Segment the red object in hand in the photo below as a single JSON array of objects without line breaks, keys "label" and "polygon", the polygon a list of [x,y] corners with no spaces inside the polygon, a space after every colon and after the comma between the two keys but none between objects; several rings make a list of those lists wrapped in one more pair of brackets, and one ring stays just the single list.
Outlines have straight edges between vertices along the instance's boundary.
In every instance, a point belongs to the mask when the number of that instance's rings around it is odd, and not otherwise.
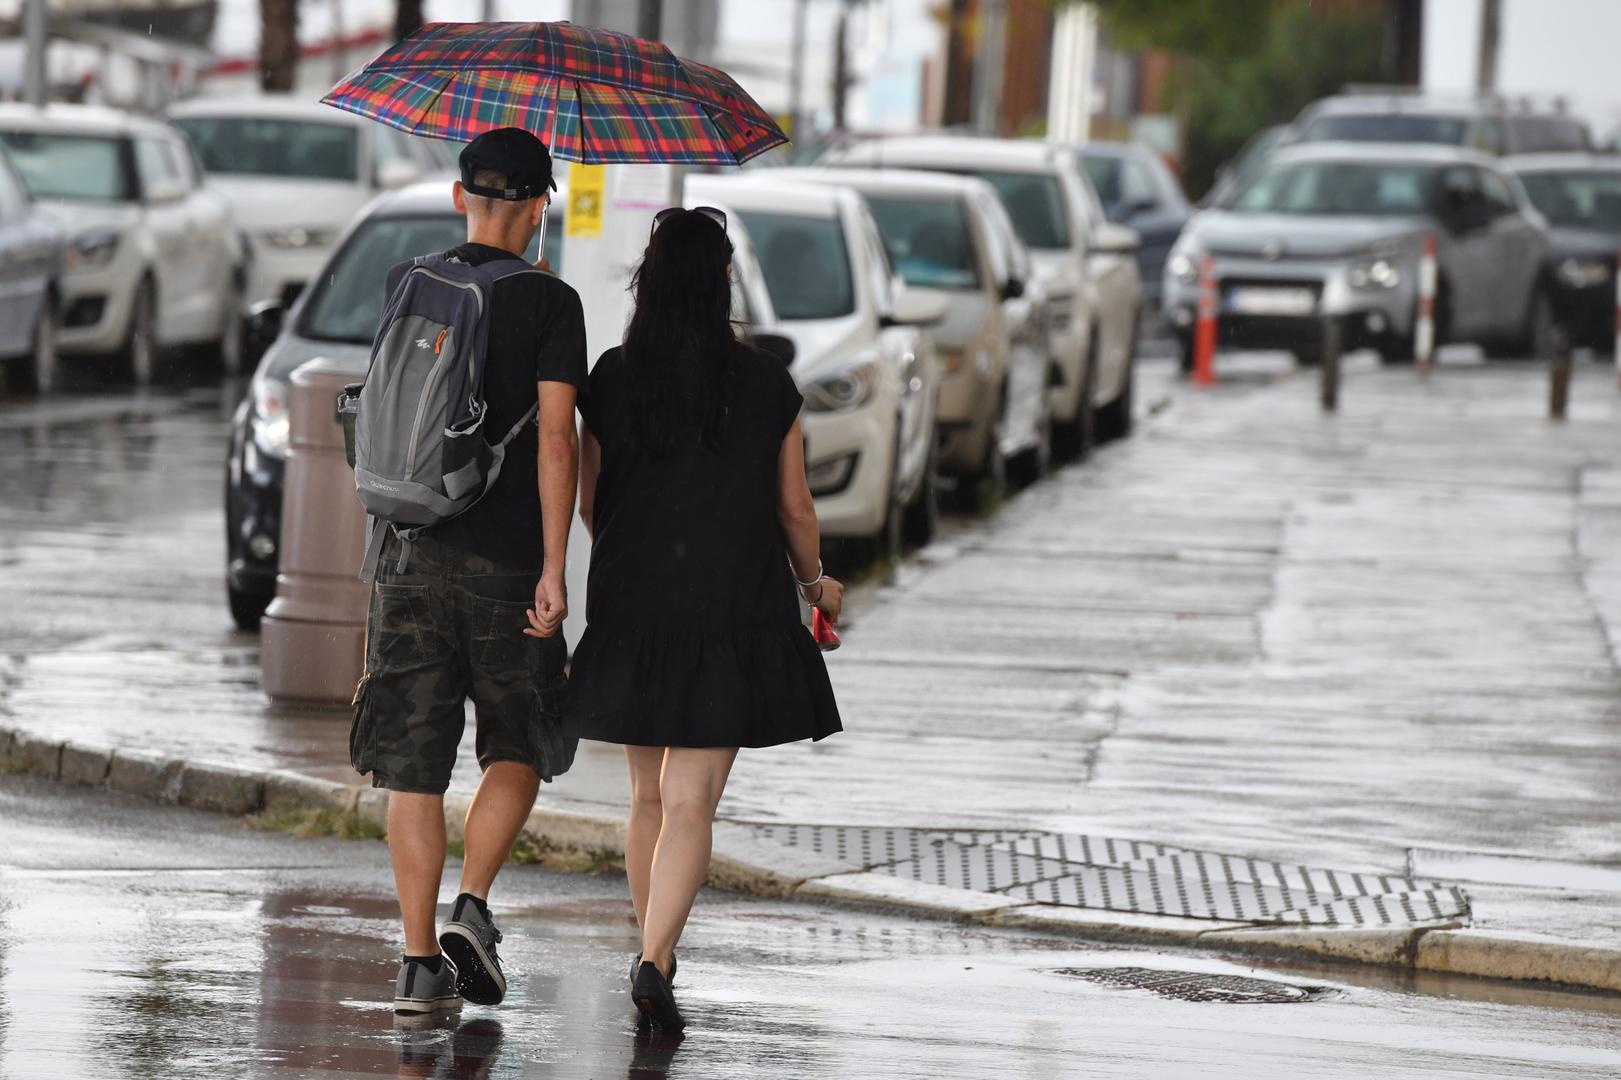
[{"label": "red object in hand", "polygon": [[834,651],[840,647],[841,641],[834,629],[832,624],[826,617],[820,608],[812,608],[812,630],[813,638],[818,646],[823,651]]}]

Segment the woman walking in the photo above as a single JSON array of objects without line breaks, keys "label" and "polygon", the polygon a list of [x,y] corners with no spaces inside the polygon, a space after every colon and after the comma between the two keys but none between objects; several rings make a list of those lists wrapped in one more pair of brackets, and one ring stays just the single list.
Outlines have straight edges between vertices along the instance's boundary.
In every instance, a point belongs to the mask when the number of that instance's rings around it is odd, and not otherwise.
[{"label": "woman walking", "polygon": [[564,724],[569,736],[624,744],[632,783],[624,858],[643,949],[632,969],[632,998],[645,1017],[665,1029],[684,1026],[670,988],[676,972],[675,948],[710,863],[712,820],[738,749],[822,738],[842,729],[822,657],[801,619],[795,590],[835,622],[842,608],[842,585],[820,573],[818,522],[805,478],[799,392],[781,361],[738,342],[731,323],[730,244],[719,209],[662,210],[632,285],[636,305],[622,347],[608,350],[595,365],[582,405],[580,513],[593,538],[585,630],[574,656]]}]

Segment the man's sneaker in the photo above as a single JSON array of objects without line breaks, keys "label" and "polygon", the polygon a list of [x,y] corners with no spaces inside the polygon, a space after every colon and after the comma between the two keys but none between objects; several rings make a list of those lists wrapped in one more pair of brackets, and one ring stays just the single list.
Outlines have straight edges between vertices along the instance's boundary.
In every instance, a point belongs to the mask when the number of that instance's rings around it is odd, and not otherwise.
[{"label": "man's sneaker", "polygon": [[444,953],[454,962],[458,973],[456,987],[465,999],[479,1005],[497,1005],[503,1000],[506,990],[506,981],[502,973],[495,946],[503,939],[491,917],[464,894],[457,899],[450,921],[442,927],[439,940]]},{"label": "man's sneaker", "polygon": [[439,972],[434,972],[419,960],[403,960],[396,982],[395,1011],[402,1014],[421,1014],[460,1007],[462,999],[457,990],[457,973],[455,965],[446,957],[441,957]]}]

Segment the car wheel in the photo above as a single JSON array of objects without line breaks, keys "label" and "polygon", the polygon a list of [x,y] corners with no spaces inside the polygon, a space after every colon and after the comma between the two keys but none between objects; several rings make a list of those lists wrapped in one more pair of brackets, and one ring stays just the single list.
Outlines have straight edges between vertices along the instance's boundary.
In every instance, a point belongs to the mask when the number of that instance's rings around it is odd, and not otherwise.
[{"label": "car wheel", "polygon": [[51,392],[55,387],[59,364],[57,307],[54,296],[48,294],[42,304],[35,326],[26,377],[32,390],[42,394]]},{"label": "car wheel", "polygon": [[906,542],[919,547],[929,544],[937,534],[939,521],[939,492],[936,477],[936,451],[932,444],[930,453],[919,489],[913,500],[904,510],[903,537]]},{"label": "car wheel", "polygon": [[1092,407],[1092,400],[1094,396],[1097,366],[1097,345],[1095,337],[1088,345],[1087,363],[1083,374],[1075,420],[1056,425],[1054,433],[1054,448],[1058,460],[1065,462],[1081,461],[1087,457],[1096,443],[1096,415]]},{"label": "car wheel", "polygon": [[217,359],[222,371],[229,375],[239,374],[242,370],[245,353],[245,324],[242,312],[245,290],[240,278],[234,275],[225,300],[226,312],[222,334],[216,346]]},{"label": "car wheel", "polygon": [[1021,488],[1033,485],[1049,472],[1053,458],[1054,424],[1049,403],[1037,425],[1036,444],[1006,464],[1014,485]]},{"label": "car wheel", "polygon": [[133,380],[140,386],[150,385],[155,376],[158,348],[156,340],[156,300],[151,278],[143,278],[139,284],[133,299],[128,332],[124,352]]},{"label": "car wheel", "polygon": [[[997,413],[987,432],[987,447],[978,473],[962,477],[959,481],[960,500],[965,511],[975,514],[989,513],[1006,497],[1008,486],[1008,464],[1002,449],[1003,406],[999,404]],[[1005,387],[1002,398],[1005,403]]]},{"label": "car wheel", "polygon": [[1115,399],[1100,409],[1096,424],[1097,435],[1100,439],[1109,440],[1122,438],[1130,434],[1134,421],[1135,356],[1137,345],[1137,334],[1135,329],[1128,349],[1123,384]]},{"label": "car wheel", "polygon": [[245,632],[255,632],[259,630],[262,619],[272,599],[261,594],[253,594],[241,592],[228,586],[227,590],[230,613],[237,628]]},{"label": "car wheel", "polygon": [[1551,359],[1560,346],[1560,332],[1551,301],[1546,289],[1539,286],[1531,298],[1524,326],[1512,341],[1500,343],[1487,348],[1487,355],[1493,358],[1544,360]]}]

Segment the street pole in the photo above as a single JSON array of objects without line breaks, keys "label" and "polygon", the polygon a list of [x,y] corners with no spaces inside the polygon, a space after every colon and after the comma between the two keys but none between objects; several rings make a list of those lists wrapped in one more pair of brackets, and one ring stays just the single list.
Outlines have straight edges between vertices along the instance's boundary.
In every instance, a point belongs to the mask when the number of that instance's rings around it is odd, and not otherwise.
[{"label": "street pole", "polygon": [[637,36],[645,40],[656,41],[661,37],[662,0],[639,0],[638,9],[638,25]]},{"label": "street pole", "polygon": [[806,20],[808,0],[796,0],[791,45],[789,82],[788,88],[790,136],[794,142],[798,143],[803,135],[800,129],[802,104],[802,87],[804,71],[804,56],[806,33]]},{"label": "street pole", "polygon": [[48,44],[46,0],[24,0],[25,5],[23,13],[25,45],[25,86],[27,102],[36,107],[44,107],[47,99],[47,80],[46,55]]},{"label": "street pole", "polygon": [[1484,95],[1495,92],[1497,80],[1497,69],[1501,16],[1501,0],[1482,0],[1481,15],[1481,27],[1478,44],[1476,79],[1477,92]]},{"label": "street pole", "polygon": [[496,7],[495,0],[482,0],[481,11],[481,21],[488,23],[496,20]]},{"label": "street pole", "polygon": [[1000,134],[1000,107],[1004,69],[1004,33],[1006,9],[1006,0],[980,0],[980,25],[975,76],[972,114],[973,126],[983,134],[994,135]]}]

